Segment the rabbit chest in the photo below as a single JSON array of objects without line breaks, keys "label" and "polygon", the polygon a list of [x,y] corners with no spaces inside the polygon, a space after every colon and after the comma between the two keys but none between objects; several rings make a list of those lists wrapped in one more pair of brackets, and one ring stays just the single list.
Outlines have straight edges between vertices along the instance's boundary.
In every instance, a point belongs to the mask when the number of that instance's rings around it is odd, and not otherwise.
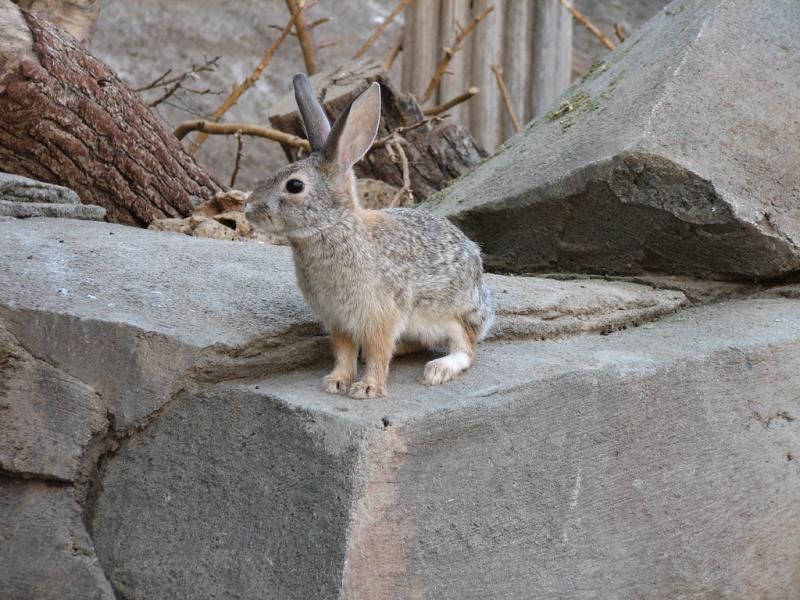
[{"label": "rabbit chest", "polygon": [[323,241],[313,244],[293,244],[294,264],[299,288],[313,312],[323,321],[328,328],[334,327],[357,335],[368,329],[375,320],[398,314],[407,302],[405,298],[405,286],[393,283],[399,278],[394,268],[379,257],[367,251],[354,239]]}]

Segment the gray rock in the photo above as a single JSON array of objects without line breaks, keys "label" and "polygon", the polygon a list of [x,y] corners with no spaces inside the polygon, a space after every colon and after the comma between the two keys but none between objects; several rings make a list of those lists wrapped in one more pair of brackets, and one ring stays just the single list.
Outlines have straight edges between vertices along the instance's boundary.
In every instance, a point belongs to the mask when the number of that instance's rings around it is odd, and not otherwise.
[{"label": "gray rock", "polygon": [[20,218],[43,217],[80,219],[85,220],[104,220],[106,213],[106,209],[100,206],[90,205],[59,204],[9,201],[0,200],[0,216]]},{"label": "gray rock", "polygon": [[101,220],[105,218],[106,211],[103,207],[91,205],[83,205],[75,192],[65,187],[46,183],[20,176],[0,172],[0,217],[30,218],[35,217],[51,217],[93,220]]},{"label": "gray rock", "polygon": [[114,600],[115,596],[94,554],[94,549],[81,518],[81,508],[76,499],[75,491],[70,486],[54,485],[39,481],[23,481],[0,478],[0,596],[9,600]]},{"label": "gray rock", "polygon": [[22,176],[5,173],[0,173],[0,198],[9,201],[43,204],[53,204],[80,205],[80,199],[74,191],[65,187],[42,182]]},{"label": "gray rock", "polygon": [[303,370],[239,384],[223,384],[184,392],[142,433],[133,433],[105,466],[91,524],[98,555],[113,584],[129,597],[280,598],[475,598],[791,597],[797,588],[800,548],[790,532],[800,521],[800,405],[800,301],[784,298],[734,301],[690,309],[650,325],[606,336],[580,336],[558,341],[507,340],[483,344],[478,364],[460,379],[442,388],[424,388],[416,382],[426,357],[407,357],[394,362],[389,398],[361,403],[318,391],[323,369]]},{"label": "gray rock", "polygon": [[[144,423],[190,380],[215,381],[261,375],[314,363],[329,355],[327,338],[297,291],[289,247],[199,239],[103,223],[46,220],[22,222],[0,221],[0,251],[6,260],[0,265],[0,316],[28,353],[46,360],[99,394],[114,417],[115,428],[124,429]],[[531,336],[539,338],[623,328],[673,312],[686,301],[681,293],[625,283],[569,282],[489,275],[498,300],[498,335],[506,337]]]},{"label": "gray rock", "polygon": [[100,398],[90,388],[54,367],[33,357],[21,347],[0,322],[0,470],[20,476],[72,481],[76,478],[81,459],[91,439],[105,430],[107,423]]},{"label": "gray rock", "polygon": [[574,85],[548,114],[532,122],[490,159],[427,203],[434,212],[447,215],[482,245],[489,267],[515,271],[565,270],[629,274],[650,271],[730,278],[771,278],[800,269],[800,222],[796,213],[800,198],[800,151],[797,143],[800,66],[800,15],[793,0],[764,3],[753,0],[676,0]]}]

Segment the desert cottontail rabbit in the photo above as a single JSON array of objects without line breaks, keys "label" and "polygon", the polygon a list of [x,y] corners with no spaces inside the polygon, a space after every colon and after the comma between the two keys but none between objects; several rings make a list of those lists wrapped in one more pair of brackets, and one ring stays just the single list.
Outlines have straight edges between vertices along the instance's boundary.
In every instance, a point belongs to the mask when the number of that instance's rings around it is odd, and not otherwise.
[{"label": "desert cottontail rabbit", "polygon": [[[336,367],[323,381],[326,392],[348,394],[354,398],[384,397],[390,360],[398,347],[448,348],[450,354],[426,363],[422,381],[433,386],[451,380],[473,364],[476,354],[476,342],[486,335],[495,317],[492,296],[482,279],[482,263],[478,247],[449,221],[417,209],[364,210],[359,206],[352,166],[367,153],[376,136],[380,118],[380,86],[375,82],[343,111],[331,127],[306,75],[298,74],[293,79],[295,95],[312,150],[310,156],[285,167],[251,193],[245,215],[258,229],[290,239],[298,284],[308,304],[331,333]],[[355,383],[359,346],[367,365],[364,377]]]}]

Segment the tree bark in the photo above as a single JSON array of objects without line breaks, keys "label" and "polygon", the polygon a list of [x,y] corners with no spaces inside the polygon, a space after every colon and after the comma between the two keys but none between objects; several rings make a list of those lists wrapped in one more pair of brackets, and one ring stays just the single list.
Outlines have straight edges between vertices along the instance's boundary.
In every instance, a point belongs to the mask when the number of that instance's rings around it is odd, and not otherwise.
[{"label": "tree bark", "polygon": [[87,44],[94,32],[101,6],[100,0],[15,0],[20,7],[48,21],[52,24],[66,31],[78,40]]},{"label": "tree bark", "polygon": [[128,89],[108,67],[90,55],[85,47],[68,34],[5,0],[0,0],[0,170],[66,186],[76,191],[84,202],[101,205],[107,209],[107,220],[129,224],[146,225],[156,218],[186,216],[195,205],[209,199],[222,188],[186,153],[178,140],[136,95]]},{"label": "tree bark", "polygon": [[[416,200],[422,201],[477,164],[486,154],[465,129],[457,125],[448,123],[436,126],[429,123],[401,134],[407,143],[402,146],[408,159],[411,188]],[[327,115],[332,122],[343,109],[373,81],[381,83],[382,118],[377,138],[386,136],[396,129],[418,123],[426,118],[413,96],[401,94],[392,83],[381,66],[368,61],[346,68],[341,68],[329,74],[320,74],[312,78],[312,83]],[[403,187],[403,175],[401,167],[391,159],[386,149],[373,149],[354,167],[357,177],[377,179],[398,187]],[[292,94],[275,104],[269,119],[272,126],[279,130],[302,137],[306,137]],[[298,147],[283,145],[287,158],[292,162],[299,157]]]}]

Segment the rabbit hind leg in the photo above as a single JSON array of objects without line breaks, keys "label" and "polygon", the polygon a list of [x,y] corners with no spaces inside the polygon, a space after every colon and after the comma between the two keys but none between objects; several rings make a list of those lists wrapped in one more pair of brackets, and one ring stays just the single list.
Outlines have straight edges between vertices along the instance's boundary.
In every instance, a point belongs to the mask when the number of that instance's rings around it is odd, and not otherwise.
[{"label": "rabbit hind leg", "polygon": [[447,326],[449,354],[431,361],[426,364],[423,375],[423,383],[430,385],[440,385],[453,379],[465,371],[474,363],[476,355],[477,332],[473,326],[461,320],[455,320]]}]

